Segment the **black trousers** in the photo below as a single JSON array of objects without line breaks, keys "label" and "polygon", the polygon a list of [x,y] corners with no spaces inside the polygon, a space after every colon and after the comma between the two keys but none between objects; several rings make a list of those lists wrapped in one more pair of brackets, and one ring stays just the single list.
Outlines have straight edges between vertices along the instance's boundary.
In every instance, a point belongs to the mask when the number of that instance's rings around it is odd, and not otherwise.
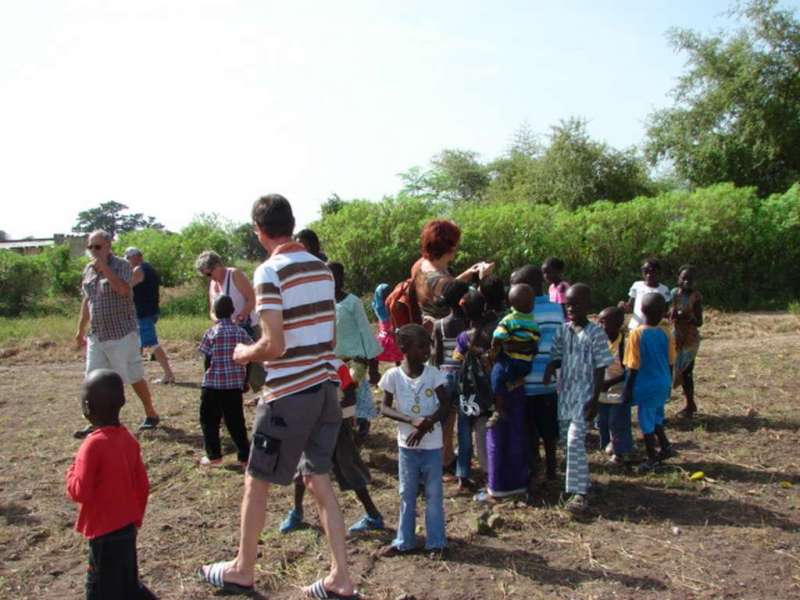
[{"label": "black trousers", "polygon": [[201,388],[200,421],[204,438],[204,444],[207,457],[213,461],[222,457],[219,432],[221,420],[224,419],[227,429],[237,448],[238,461],[244,462],[248,460],[250,447],[244,417],[242,391],[238,389],[221,390],[206,388]]},{"label": "black trousers", "polygon": [[157,598],[150,590],[139,581],[136,547],[136,527],[132,524],[89,541],[89,565],[86,582],[86,600],[156,600]]}]

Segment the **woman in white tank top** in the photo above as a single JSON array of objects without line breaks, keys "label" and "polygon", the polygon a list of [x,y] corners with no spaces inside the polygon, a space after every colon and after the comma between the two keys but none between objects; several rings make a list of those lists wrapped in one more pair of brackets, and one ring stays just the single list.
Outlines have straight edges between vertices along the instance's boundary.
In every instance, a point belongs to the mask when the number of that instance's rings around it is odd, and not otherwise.
[{"label": "woman in white tank top", "polygon": [[[234,307],[233,321],[246,329],[251,329],[256,322],[255,307],[255,296],[253,288],[246,275],[239,269],[225,266],[221,258],[214,251],[206,251],[201,254],[196,261],[195,266],[198,272],[209,279],[209,307],[211,307],[218,296],[223,294],[228,296],[232,299]],[[216,320],[210,309],[209,314],[212,320]]]}]

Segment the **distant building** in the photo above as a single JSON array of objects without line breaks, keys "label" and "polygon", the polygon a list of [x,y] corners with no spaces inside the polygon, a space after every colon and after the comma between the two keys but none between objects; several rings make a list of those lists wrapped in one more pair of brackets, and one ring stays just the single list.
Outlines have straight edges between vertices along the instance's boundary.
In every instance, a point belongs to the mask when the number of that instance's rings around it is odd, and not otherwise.
[{"label": "distant building", "polygon": [[84,253],[87,240],[87,234],[54,234],[53,238],[33,238],[18,240],[8,240],[0,242],[0,250],[11,250],[23,255],[34,255],[42,252],[47,247],[65,244],[69,246],[71,257],[77,257]]}]

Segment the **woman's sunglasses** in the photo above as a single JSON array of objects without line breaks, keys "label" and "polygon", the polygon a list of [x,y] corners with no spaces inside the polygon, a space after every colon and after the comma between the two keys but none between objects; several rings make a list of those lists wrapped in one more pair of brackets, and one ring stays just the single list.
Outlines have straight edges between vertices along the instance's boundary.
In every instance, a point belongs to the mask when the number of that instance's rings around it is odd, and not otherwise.
[{"label": "woman's sunglasses", "polygon": [[104,247],[103,246],[102,244],[89,244],[91,245],[87,245],[87,249],[92,250],[100,250]]}]

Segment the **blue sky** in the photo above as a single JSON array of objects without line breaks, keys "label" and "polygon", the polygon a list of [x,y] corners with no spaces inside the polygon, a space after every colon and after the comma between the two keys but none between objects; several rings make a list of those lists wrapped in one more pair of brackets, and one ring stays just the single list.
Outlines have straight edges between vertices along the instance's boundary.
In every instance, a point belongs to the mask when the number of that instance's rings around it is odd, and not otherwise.
[{"label": "blue sky", "polygon": [[0,228],[15,237],[69,231],[79,211],[114,199],[177,230],[201,212],[216,212],[237,222],[248,221],[251,202],[263,193],[281,192],[291,200],[301,225],[317,217],[319,204],[333,191],[344,197],[379,198],[400,189],[397,173],[426,162],[444,148],[471,149],[487,160],[502,153],[523,121],[542,134],[560,119],[573,115],[588,118],[590,135],[619,147],[641,144],[647,114],[670,103],[669,93],[686,60],[671,49],[664,34],[673,25],[711,33],[730,26],[727,0],[509,2],[312,2],[145,0],[127,2],[27,0],[0,4],[0,195],[5,209]]}]

